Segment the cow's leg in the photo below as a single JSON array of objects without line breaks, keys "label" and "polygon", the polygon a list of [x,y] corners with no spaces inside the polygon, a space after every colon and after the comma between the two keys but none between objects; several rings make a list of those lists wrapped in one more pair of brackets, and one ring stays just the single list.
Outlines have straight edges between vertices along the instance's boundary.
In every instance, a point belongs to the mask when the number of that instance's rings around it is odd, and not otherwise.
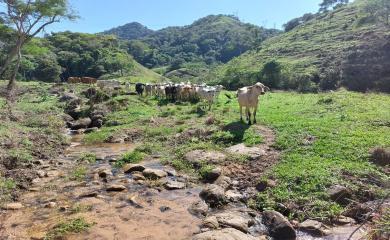
[{"label": "cow's leg", "polygon": [[240,104],[239,108],[240,106],[240,121],[242,122],[243,121],[242,116],[242,106]]},{"label": "cow's leg", "polygon": [[249,120],[249,107],[245,107],[246,119],[248,122]]},{"label": "cow's leg", "polygon": [[251,111],[249,107],[248,108],[248,125],[251,125]]},{"label": "cow's leg", "polygon": [[257,110],[257,104],[256,107],[254,109],[254,114],[253,112],[254,120],[254,124],[258,123],[257,122],[256,118]]}]

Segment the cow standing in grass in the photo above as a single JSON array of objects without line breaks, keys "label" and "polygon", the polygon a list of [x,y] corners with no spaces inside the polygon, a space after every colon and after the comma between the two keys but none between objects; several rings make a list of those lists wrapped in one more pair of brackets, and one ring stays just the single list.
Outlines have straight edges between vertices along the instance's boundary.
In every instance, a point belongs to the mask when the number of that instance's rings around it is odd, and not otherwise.
[{"label": "cow standing in grass", "polygon": [[253,109],[253,113],[254,121],[252,122],[256,123],[256,116],[258,105],[259,100],[259,96],[265,94],[265,92],[269,90],[270,89],[263,84],[258,82],[255,85],[247,87],[242,88],[237,91],[238,102],[240,107],[240,118],[242,122],[242,111],[244,106],[245,108],[246,114],[246,118],[248,122],[249,125],[251,125],[251,109]]},{"label": "cow standing in grass", "polygon": [[139,83],[138,82],[135,86],[136,91],[139,96],[142,96],[145,88],[145,84]]}]

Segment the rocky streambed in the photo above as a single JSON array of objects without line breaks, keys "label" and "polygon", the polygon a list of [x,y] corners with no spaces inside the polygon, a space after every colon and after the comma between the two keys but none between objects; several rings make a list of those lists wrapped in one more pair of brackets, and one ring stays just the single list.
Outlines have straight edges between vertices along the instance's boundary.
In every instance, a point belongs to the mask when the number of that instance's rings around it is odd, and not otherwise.
[{"label": "rocky streambed", "polygon": [[[280,213],[273,211],[258,212],[248,208],[245,204],[248,194],[240,183],[224,175],[222,170],[214,172],[211,184],[200,183],[197,179],[177,172],[172,168],[161,165],[157,155],[139,164],[129,164],[119,169],[114,166],[120,155],[134,148],[135,144],[123,143],[108,143],[88,145],[82,143],[82,135],[73,135],[71,145],[60,159],[54,160],[55,164],[41,166],[39,178],[33,180],[33,186],[20,199],[20,203],[15,203],[1,214],[0,239],[45,239],[49,231],[66,219],[82,217],[88,222],[93,224],[89,230],[80,233],[67,235],[65,239],[131,239],[170,240],[175,239],[214,240],[295,239],[309,240],[314,239],[325,239],[329,240],[346,239],[355,228],[352,220],[346,218],[344,227],[330,228],[316,221],[298,223],[290,222]],[[87,166],[85,179],[78,181],[69,177],[79,156],[84,153],[96,153],[98,162]],[[362,232],[358,232],[352,239],[360,239]],[[232,171],[232,166],[227,166],[228,171]]]}]

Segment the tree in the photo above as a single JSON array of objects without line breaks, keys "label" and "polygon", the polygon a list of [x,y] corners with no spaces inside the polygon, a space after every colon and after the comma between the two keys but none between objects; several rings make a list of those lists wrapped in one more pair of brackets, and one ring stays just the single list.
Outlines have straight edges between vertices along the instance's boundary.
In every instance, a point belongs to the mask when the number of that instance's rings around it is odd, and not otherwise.
[{"label": "tree", "polygon": [[74,20],[77,17],[72,13],[67,0],[0,0],[0,4],[5,10],[4,12],[0,12],[1,17],[7,25],[12,26],[16,29],[16,39],[14,47],[10,51],[3,65],[0,70],[0,76],[5,72],[16,56],[16,62],[9,81],[8,88],[8,96],[10,97],[16,84],[16,76],[20,66],[21,56],[21,51],[24,45],[30,41],[35,36],[45,29],[49,25],[64,19]]},{"label": "tree", "polygon": [[337,6],[343,5],[349,3],[349,0],[322,0],[324,1],[320,4],[320,8],[319,11],[321,12],[325,12],[329,10],[329,8],[331,8]]},{"label": "tree", "polygon": [[379,21],[385,23],[388,27],[390,24],[390,1],[388,0],[373,0],[368,2],[364,9],[369,15],[374,17]]}]

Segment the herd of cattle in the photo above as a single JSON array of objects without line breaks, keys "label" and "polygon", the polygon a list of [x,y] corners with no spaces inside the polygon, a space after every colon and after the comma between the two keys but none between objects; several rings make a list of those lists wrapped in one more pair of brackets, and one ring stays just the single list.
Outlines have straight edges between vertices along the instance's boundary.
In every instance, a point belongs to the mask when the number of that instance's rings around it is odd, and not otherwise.
[{"label": "herd of cattle", "polygon": [[[165,98],[166,99],[173,102],[178,101],[190,101],[196,99],[198,99],[207,103],[209,110],[214,102],[218,97],[220,93],[224,88],[222,85],[213,86],[209,86],[205,84],[193,84],[189,82],[187,83],[166,83],[148,84],[138,83],[134,84],[136,93],[140,96],[146,95],[147,96],[155,96],[161,99]],[[237,90],[237,96],[240,109],[241,121],[243,109],[245,106],[245,113],[248,124],[251,124],[251,117],[253,114],[253,122],[256,123],[256,115],[258,107],[259,96],[265,94],[265,92],[271,90],[262,83],[256,83],[255,85],[241,88]],[[67,82],[70,83],[96,84],[100,88],[120,88],[121,82],[114,80],[98,80],[88,77],[70,77]],[[132,83],[126,83],[126,87],[130,90]]]}]

